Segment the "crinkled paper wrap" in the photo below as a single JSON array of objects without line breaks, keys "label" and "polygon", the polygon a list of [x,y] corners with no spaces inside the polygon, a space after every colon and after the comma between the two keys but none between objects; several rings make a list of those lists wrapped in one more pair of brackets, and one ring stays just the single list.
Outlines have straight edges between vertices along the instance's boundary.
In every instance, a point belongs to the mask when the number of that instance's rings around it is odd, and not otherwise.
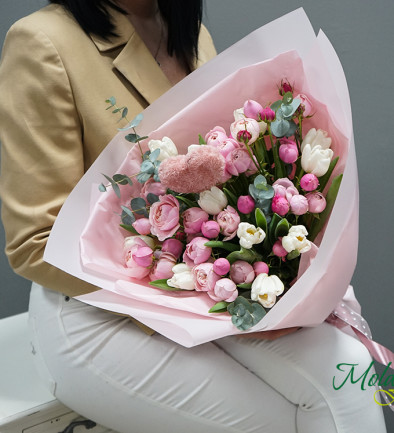
[{"label": "crinkled paper wrap", "polygon": [[[263,105],[278,99],[277,86],[282,77],[295,84],[296,92],[305,93],[314,103],[317,114],[303,124],[304,132],[313,126],[327,130],[332,138],[334,154],[341,157],[334,173],[344,173],[338,196],[324,233],[316,239],[319,246],[318,254],[303,255],[297,282],[251,331],[276,329],[294,326],[314,326],[324,321],[347,290],[356,265],[358,238],[358,185],[349,96],[345,78],[339,59],[327,38],[322,32],[316,37],[309,21],[303,10],[299,9],[255,31],[189,76],[145,110],[143,122],[138,126],[138,132],[151,138],[171,137],[181,153],[185,153],[188,145],[196,142],[198,134],[204,134],[218,124],[228,129],[233,118],[232,113],[235,108],[241,107],[246,99],[256,99]],[[100,195],[96,194],[91,207],[87,199],[102,177],[101,172],[110,175],[117,173],[132,174],[138,172],[138,149],[132,149],[121,132],[111,142],[75,188],[62,208],[51,234],[45,253],[45,261],[103,289],[76,298],[81,301],[102,308],[129,315],[178,343],[188,347],[240,332],[232,324],[229,314],[209,314],[208,310],[215,303],[206,294],[195,292],[164,292],[141,282],[130,280],[122,263],[124,231],[118,227],[119,219],[113,211],[119,212],[119,202],[112,190]],[[284,26],[294,35],[291,42],[278,39]],[[126,200],[128,194],[137,192],[138,184],[123,191],[122,199]]]}]

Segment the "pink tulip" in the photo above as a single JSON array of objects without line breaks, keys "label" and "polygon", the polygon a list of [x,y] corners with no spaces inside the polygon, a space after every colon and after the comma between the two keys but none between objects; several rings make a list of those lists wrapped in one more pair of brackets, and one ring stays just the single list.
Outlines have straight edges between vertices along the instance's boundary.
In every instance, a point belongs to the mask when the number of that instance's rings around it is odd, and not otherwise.
[{"label": "pink tulip", "polygon": [[183,224],[185,233],[190,234],[195,234],[201,232],[201,226],[203,222],[208,221],[209,217],[208,213],[198,207],[192,207],[183,212],[182,216],[183,218]]},{"label": "pink tulip", "polygon": [[245,195],[247,196],[240,196],[237,201],[237,207],[239,211],[243,214],[248,214],[254,210],[255,208],[255,204],[254,199],[249,195]]},{"label": "pink tulip", "polygon": [[298,156],[298,150],[297,145],[294,141],[287,139],[282,139],[280,140],[279,155],[280,159],[287,164],[291,164],[295,162],[297,160]]},{"label": "pink tulip", "polygon": [[273,212],[278,214],[278,215],[282,216],[286,215],[289,211],[290,208],[289,203],[286,198],[285,198],[277,194],[273,197],[271,206]]},{"label": "pink tulip", "polygon": [[212,291],[208,291],[208,295],[216,302],[222,301],[231,302],[236,299],[238,295],[238,291],[235,283],[231,280],[227,278],[222,278],[217,281]]},{"label": "pink tulip", "polygon": [[259,120],[259,115],[263,108],[259,103],[253,100],[247,100],[244,104],[244,113],[245,117],[255,119],[255,120]]},{"label": "pink tulip", "polygon": [[303,190],[306,191],[312,191],[316,190],[319,185],[319,181],[315,174],[309,173],[308,174],[303,175],[300,181],[300,185]]},{"label": "pink tulip", "polygon": [[231,264],[230,275],[231,279],[237,284],[242,284],[254,282],[253,281],[255,277],[255,273],[252,265],[245,261],[239,260]]},{"label": "pink tulip", "polygon": [[309,212],[314,213],[321,213],[326,207],[326,200],[323,195],[319,192],[313,192],[309,193],[305,196],[308,202],[309,208]]},{"label": "pink tulip", "polygon": [[162,247],[162,252],[164,253],[166,252],[172,254],[177,259],[180,257],[183,251],[184,247],[183,243],[180,240],[176,239],[167,239],[163,242]]},{"label": "pink tulip", "polygon": [[290,209],[293,214],[298,215],[304,215],[307,211],[308,213],[308,200],[302,195],[298,194],[293,196],[290,201]]},{"label": "pink tulip", "polygon": [[132,225],[137,232],[141,235],[146,235],[150,234],[151,230],[151,225],[148,218],[139,218],[141,219],[137,219]]},{"label": "pink tulip", "polygon": [[229,261],[227,259],[223,258],[218,258],[213,264],[213,269],[215,273],[221,276],[222,276],[226,275],[229,271],[231,266]]},{"label": "pink tulip", "polygon": [[287,256],[288,252],[283,248],[281,240],[279,240],[274,243],[273,248],[272,250],[275,255],[283,259],[283,258]]},{"label": "pink tulip", "polygon": [[185,251],[183,255],[183,261],[190,267],[200,264],[207,261],[210,258],[212,249],[204,245],[209,240],[206,238],[197,236],[189,242],[186,246]]},{"label": "pink tulip", "polygon": [[147,247],[139,247],[136,251],[132,253],[132,257],[135,263],[140,266],[145,267],[147,267],[152,265],[153,257],[153,251],[151,248]]},{"label": "pink tulip", "polygon": [[224,241],[232,240],[235,236],[240,222],[240,217],[237,211],[231,206],[227,206],[224,210],[219,213],[215,218],[220,228],[220,232],[225,236]]},{"label": "pink tulip", "polygon": [[260,262],[255,262],[253,265],[253,269],[254,269],[256,276],[262,273],[264,273],[268,274],[269,272],[269,268],[267,264],[265,262],[259,261]]},{"label": "pink tulip", "polygon": [[129,277],[139,279],[139,280],[144,278],[148,275],[150,270],[149,267],[141,266],[133,259],[138,250],[143,248],[147,248],[148,256],[151,254],[153,255],[153,251],[143,239],[139,236],[131,236],[125,239],[124,248],[124,261],[125,265],[128,269],[127,273]]},{"label": "pink tulip", "polygon": [[220,232],[220,227],[219,225],[216,221],[210,220],[202,223],[201,230],[203,236],[209,239],[213,239],[217,237],[218,236]]}]

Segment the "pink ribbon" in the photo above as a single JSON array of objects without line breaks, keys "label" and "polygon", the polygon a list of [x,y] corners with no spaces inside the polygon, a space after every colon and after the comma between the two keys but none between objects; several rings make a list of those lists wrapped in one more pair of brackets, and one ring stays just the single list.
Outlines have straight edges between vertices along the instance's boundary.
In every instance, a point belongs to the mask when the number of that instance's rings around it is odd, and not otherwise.
[{"label": "pink ribbon", "polygon": [[[389,367],[394,365],[394,353],[380,344],[372,340],[372,335],[368,324],[364,318],[347,304],[343,301],[338,303],[335,309],[326,320],[329,323],[341,329],[348,325],[352,328],[353,331],[368,350],[373,358],[378,362]],[[392,411],[394,411],[394,406],[393,402],[390,402],[385,391],[380,387],[382,391],[383,397]]]}]

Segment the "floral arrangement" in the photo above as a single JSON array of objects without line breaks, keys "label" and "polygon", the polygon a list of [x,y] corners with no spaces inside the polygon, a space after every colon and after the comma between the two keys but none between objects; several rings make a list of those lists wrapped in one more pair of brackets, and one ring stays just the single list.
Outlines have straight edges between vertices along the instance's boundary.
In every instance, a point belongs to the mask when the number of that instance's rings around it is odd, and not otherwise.
[{"label": "floral arrangement", "polygon": [[[127,125],[134,131],[125,137],[140,148],[141,162],[138,173],[106,176],[117,196],[121,197],[119,185],[132,185],[136,180],[141,186],[138,196],[128,197],[127,203],[121,206],[121,227],[133,235],[124,238],[124,263],[130,278],[141,280],[149,279],[152,286],[169,291],[191,291],[202,292],[216,302],[209,313],[230,313],[233,324],[240,330],[246,330],[257,324],[294,283],[297,278],[301,255],[311,249],[312,242],[323,227],[332,208],[340,185],[342,175],[330,179],[338,159],[330,148],[332,140],[325,131],[313,128],[303,135],[303,122],[314,115],[310,98],[303,94],[296,95],[291,84],[283,79],[278,87],[280,99],[265,106],[254,100],[247,100],[242,108],[234,110],[234,122],[228,125],[228,131],[221,126],[216,126],[198,139],[199,144],[190,144],[186,155],[179,155],[175,143],[167,136],[158,141],[138,136],[136,129],[141,119],[140,115]],[[127,109],[116,107],[115,98],[109,98],[110,107],[126,118]],[[98,189],[105,192],[108,187],[102,183]],[[142,143],[147,143],[149,150],[143,151]]]}]

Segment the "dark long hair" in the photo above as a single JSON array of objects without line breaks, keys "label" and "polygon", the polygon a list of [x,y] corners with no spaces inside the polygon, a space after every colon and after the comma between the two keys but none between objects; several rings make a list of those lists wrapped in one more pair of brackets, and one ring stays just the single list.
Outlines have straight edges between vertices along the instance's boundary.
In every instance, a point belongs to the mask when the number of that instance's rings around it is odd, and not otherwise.
[{"label": "dark long hair", "polygon": [[[162,16],[168,27],[168,39],[167,50],[170,56],[175,55],[187,68],[191,70],[195,59],[198,59],[198,37],[200,29],[202,17],[203,0],[158,0],[159,9]],[[106,39],[110,36],[116,35],[116,30],[110,18],[108,8],[112,8],[122,13],[126,13],[113,1],[109,0],[49,0],[49,2],[59,4],[69,10],[81,27],[87,33],[93,33]]]}]

